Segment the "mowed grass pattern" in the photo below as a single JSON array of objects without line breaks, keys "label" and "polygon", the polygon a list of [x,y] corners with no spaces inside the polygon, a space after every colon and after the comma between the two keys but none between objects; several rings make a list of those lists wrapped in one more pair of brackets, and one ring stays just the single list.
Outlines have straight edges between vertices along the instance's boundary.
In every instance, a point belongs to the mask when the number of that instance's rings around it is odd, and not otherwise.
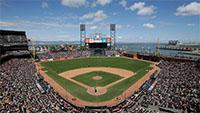
[{"label": "mowed grass pattern", "polygon": [[[73,77],[72,79],[76,80],[77,81],[92,87],[96,87],[98,86],[102,87],[100,86],[105,86],[120,79],[124,77],[121,77],[121,76],[109,73],[100,71],[92,71],[94,72],[87,73]],[[94,77],[97,76],[102,77],[102,79],[98,80],[94,80],[93,77]]]},{"label": "mowed grass pattern", "polygon": [[[47,72],[46,73],[66,90],[76,97],[82,100],[92,102],[101,102],[110,100],[116,97],[122,93],[138,80],[144,76],[148,71],[146,70],[151,70],[150,63],[138,60],[131,60],[124,58],[86,58],[82,59],[77,59],[62,61],[49,62],[45,62],[41,63],[41,64]],[[89,67],[113,67],[125,69],[132,71],[136,74],[112,86],[107,89],[107,93],[104,94],[99,96],[94,96],[89,94],[85,88],[62,77],[58,75],[59,73],[73,69],[85,67]]]}]

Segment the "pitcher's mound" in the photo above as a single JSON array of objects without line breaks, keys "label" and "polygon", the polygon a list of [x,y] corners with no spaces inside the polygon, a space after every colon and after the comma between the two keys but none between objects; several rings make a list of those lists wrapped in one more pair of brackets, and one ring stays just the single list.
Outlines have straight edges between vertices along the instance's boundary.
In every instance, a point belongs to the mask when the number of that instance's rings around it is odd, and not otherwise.
[{"label": "pitcher's mound", "polygon": [[89,89],[88,87],[87,92],[92,95],[97,96],[104,94],[107,92],[107,89],[103,87],[95,87],[97,88],[92,87],[90,88]]},{"label": "pitcher's mound", "polygon": [[100,76],[95,76],[91,78],[94,80],[101,80],[103,78]]}]

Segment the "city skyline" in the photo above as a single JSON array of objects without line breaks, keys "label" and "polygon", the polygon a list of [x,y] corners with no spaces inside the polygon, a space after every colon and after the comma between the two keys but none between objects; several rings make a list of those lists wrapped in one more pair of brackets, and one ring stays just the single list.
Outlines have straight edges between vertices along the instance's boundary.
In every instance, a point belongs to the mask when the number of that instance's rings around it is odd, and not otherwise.
[{"label": "city skyline", "polygon": [[169,40],[179,40],[183,42],[200,42],[200,2],[195,1],[183,0],[185,1],[179,0],[172,1],[170,0],[161,0],[163,1],[153,0],[148,1],[146,0],[141,1],[131,0],[33,0],[29,1],[21,0],[17,1],[13,0],[0,0],[0,29],[11,30],[19,30],[26,31],[27,37],[33,40],[44,41],[76,41],[80,40],[79,31],[79,26],[81,23],[86,24],[87,37],[88,36],[95,32],[100,32],[109,36],[109,25],[113,23],[117,25],[117,42],[157,42],[159,37],[160,42],[166,42]]}]

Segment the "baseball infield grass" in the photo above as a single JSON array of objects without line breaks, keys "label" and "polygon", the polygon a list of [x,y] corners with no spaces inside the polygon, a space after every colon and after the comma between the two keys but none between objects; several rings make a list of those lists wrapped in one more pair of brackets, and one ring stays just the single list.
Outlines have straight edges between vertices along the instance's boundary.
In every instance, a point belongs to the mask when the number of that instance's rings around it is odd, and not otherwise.
[{"label": "baseball infield grass", "polygon": [[[82,100],[92,102],[101,102],[110,100],[116,97],[122,93],[138,80],[144,76],[148,71],[152,69],[152,67],[150,67],[150,63],[138,60],[131,60],[124,58],[82,58],[80,59],[75,59],[62,61],[46,62],[41,63],[42,67],[47,71],[46,73],[60,85],[70,93],[76,97]],[[132,71],[136,74],[108,88],[106,93],[102,95],[96,96],[91,95],[87,93],[87,89],[73,82],[58,75],[60,73],[70,70],[79,68],[83,68],[86,67],[112,67],[124,69]],[[91,85],[89,86],[97,87],[95,86],[100,86],[105,83],[103,82],[98,84],[96,83],[91,83],[89,79],[88,78],[91,78],[92,74],[91,75],[89,74],[87,78],[88,79],[83,81],[83,80],[75,77],[74,79],[78,80],[82,80],[79,82],[88,82],[86,83]],[[112,83],[114,79],[108,79],[107,83]],[[79,77],[81,77],[80,74]]]},{"label": "baseball infield grass", "polygon": [[[97,71],[92,71],[94,72],[87,73],[73,77],[72,79],[73,79],[80,82],[92,87],[103,86],[105,86],[120,79],[124,77],[122,77],[118,75],[113,74],[105,72]],[[102,77],[102,79],[98,80],[94,80],[93,77],[94,77],[97,76]]]}]

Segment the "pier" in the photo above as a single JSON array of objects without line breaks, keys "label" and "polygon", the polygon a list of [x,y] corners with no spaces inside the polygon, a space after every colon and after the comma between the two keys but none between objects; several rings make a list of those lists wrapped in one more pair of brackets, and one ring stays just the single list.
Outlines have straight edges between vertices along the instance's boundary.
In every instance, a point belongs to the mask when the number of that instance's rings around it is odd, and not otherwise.
[{"label": "pier", "polygon": [[195,44],[197,45],[159,45],[161,46],[156,48],[160,49],[171,50],[184,51],[199,51],[200,49],[200,44]]}]

